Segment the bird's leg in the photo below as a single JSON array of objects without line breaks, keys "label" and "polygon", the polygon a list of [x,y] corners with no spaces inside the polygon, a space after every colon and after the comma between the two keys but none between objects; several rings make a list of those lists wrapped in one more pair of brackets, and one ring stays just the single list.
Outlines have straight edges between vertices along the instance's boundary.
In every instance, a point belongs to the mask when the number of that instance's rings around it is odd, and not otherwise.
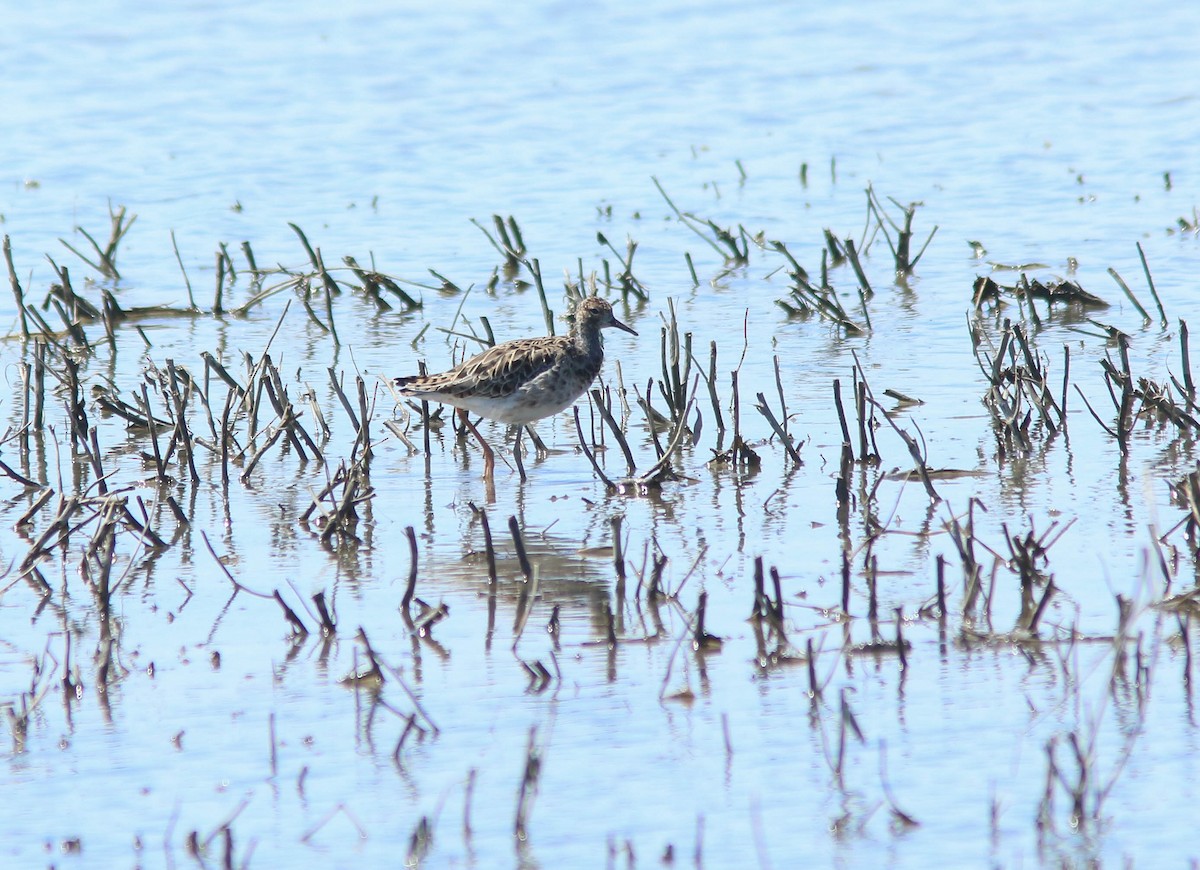
[{"label": "bird's leg", "polygon": [[515,461],[519,474],[521,483],[528,482],[523,463],[522,454],[522,439],[523,427],[517,425],[515,435],[513,451]]},{"label": "bird's leg", "polygon": [[539,459],[543,459],[548,455],[548,451],[544,443],[537,433],[531,425],[526,425],[523,430],[528,432],[530,437],[534,444],[536,453]]},{"label": "bird's leg", "polygon": [[464,409],[458,409],[460,419],[478,441],[484,456],[484,469],[483,478],[488,481],[494,478],[494,452],[477,428],[470,420],[468,412]]}]

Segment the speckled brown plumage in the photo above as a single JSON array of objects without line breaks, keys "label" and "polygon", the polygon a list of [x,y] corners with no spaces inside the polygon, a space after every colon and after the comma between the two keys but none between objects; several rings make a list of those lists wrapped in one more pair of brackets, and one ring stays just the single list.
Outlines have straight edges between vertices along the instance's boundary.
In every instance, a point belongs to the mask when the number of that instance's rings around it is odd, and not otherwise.
[{"label": "speckled brown plumage", "polygon": [[593,382],[603,363],[602,329],[612,326],[637,336],[633,329],[616,319],[608,302],[596,297],[588,297],[578,305],[571,333],[564,336],[521,339],[501,343],[445,372],[426,376],[399,377],[395,381],[401,394],[456,407],[509,425],[523,425],[559,412],[570,406]]}]

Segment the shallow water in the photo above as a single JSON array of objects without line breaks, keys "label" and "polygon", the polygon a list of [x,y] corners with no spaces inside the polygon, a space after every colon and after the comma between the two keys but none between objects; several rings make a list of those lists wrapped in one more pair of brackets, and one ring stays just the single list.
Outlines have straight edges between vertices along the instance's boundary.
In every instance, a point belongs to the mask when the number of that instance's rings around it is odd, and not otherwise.
[{"label": "shallow water", "polygon": [[[8,117],[0,213],[28,299],[41,303],[58,261],[90,300],[111,286],[57,241],[86,249],[79,225],[103,240],[110,202],[139,215],[118,253],[122,306],[187,304],[171,231],[199,305],[212,303],[216,247],[225,241],[240,272],[226,304],[249,299],[240,243],[249,241],[260,266],[307,267],[290,221],[336,266],[344,255],[424,285],[432,268],[470,293],[426,291],[418,314],[382,313],[348,292],[333,303],[341,344],[313,325],[294,294],[280,293],[245,317],[156,318],[120,330],[114,350],[94,324],[85,384],[113,383],[130,401],[145,369],[172,360],[203,378],[207,350],[245,379],[242,357],[270,350],[293,400],[310,389],[332,428],[325,467],[276,446],[247,480],[221,487],[219,458],[198,450],[199,483],[134,489],[169,548],[152,557],[127,534],[118,548],[117,671],[99,691],[100,617],[79,568],[90,528],[40,566],[55,594],[46,602],[13,575],[0,601],[0,701],[35,706],[0,770],[11,809],[0,823],[0,852],[13,866],[184,866],[193,830],[209,864],[221,861],[227,824],[236,864],[394,867],[424,817],[432,834],[426,866],[648,866],[672,849],[676,866],[703,866],[1160,865],[1192,861],[1197,728],[1177,615],[1149,607],[1166,594],[1152,541],[1183,518],[1166,487],[1195,467],[1193,443],[1157,426],[1136,431],[1125,459],[1071,389],[1066,437],[1037,436],[1030,454],[999,459],[970,338],[972,282],[997,264],[1046,264],[1030,275],[1073,278],[1112,306],[1090,315],[1131,335],[1131,371],[1160,382],[1180,373],[1179,319],[1195,324],[1196,236],[1177,227],[1197,206],[1197,10],[1182,4],[930,7],[650,4],[415,7],[362,3],[164,8],[112,2],[15,8],[0,39],[0,96]],[[387,434],[383,420],[409,421],[378,383],[461,353],[439,329],[480,330],[485,316],[500,340],[545,332],[537,292],[505,282],[484,289],[500,259],[478,228],[494,214],[515,215],[557,315],[566,310],[561,277],[620,267],[595,235],[638,242],[633,271],[650,296],[616,303],[641,337],[609,334],[605,383],[630,389],[662,376],[659,331],[671,300],[702,371],[715,340],[723,414],[731,428],[729,372],[739,366],[742,429],[764,460],[757,474],[707,466],[719,442],[706,386],[698,386],[701,436],[675,458],[682,477],[651,499],[609,496],[580,452],[570,414],[537,425],[552,454],[529,465],[528,484],[502,465],[490,499],[478,455],[439,429],[428,459]],[[907,286],[895,285],[884,239],[867,249],[872,330],[852,338],[819,319],[788,319],[775,303],[789,292],[781,256],[751,245],[748,266],[735,268],[675,217],[651,178],[686,212],[783,241],[812,276],[819,274],[824,229],[862,240],[868,187],[916,210],[916,245],[939,228]],[[962,562],[943,525],[973,498],[985,574],[1009,535],[1071,525],[1047,554],[1055,585],[1037,643],[969,642],[962,616]],[[932,507],[919,483],[879,475],[912,466],[905,444],[880,420],[881,468],[855,467],[847,534],[839,529],[834,491],[842,439],[831,384],[852,395],[854,352],[879,398],[888,387],[924,400],[893,419],[924,442],[942,499]],[[375,394],[371,499],[360,508],[359,544],[328,549],[297,519],[355,440],[327,369]],[[1024,319],[1057,384],[1068,345],[1072,380],[1108,423],[1113,415],[1099,362],[1118,348],[1077,310],[1039,308],[1040,327],[1014,304],[976,324],[997,342],[1002,318]],[[780,570],[790,643],[798,657],[811,638],[824,691],[814,700],[805,663],[760,666],[750,614],[755,557]],[[48,405],[55,438],[35,439],[28,467],[11,440],[0,459],[54,489],[93,485],[93,471],[72,465],[64,407]],[[146,438],[90,408],[113,487],[152,479]],[[1087,821],[1075,826],[1061,785],[1039,831],[1049,745],[1069,782],[1073,733],[1093,755]],[[276,602],[233,591],[204,540],[252,593],[278,590],[313,628],[310,595],[323,591],[337,613],[337,636],[292,643]],[[891,639],[902,607],[908,659],[850,651],[868,640],[868,513],[888,531],[874,540],[882,634]],[[429,641],[412,637],[397,612],[410,565],[406,526],[418,534],[418,597],[450,608]],[[6,479],[0,555],[18,564],[51,519],[47,507],[25,533],[12,528],[34,497]],[[777,412],[776,355],[792,433],[805,440],[796,471],[753,404],[759,391]],[[517,797],[532,729],[542,765],[525,841],[513,840]],[[539,580],[524,630],[515,625],[523,585],[506,520],[517,517]],[[22,425],[25,344],[6,341],[5,426]],[[1017,576],[998,562],[990,615],[998,636],[1012,628],[1020,606]],[[1168,321],[1146,325],[1106,271],[1114,267],[1154,315],[1136,243],[1141,243]],[[360,625],[391,672],[378,698],[340,682],[365,664]],[[662,579],[680,600],[654,608],[635,589],[653,551],[669,558]],[[1175,593],[1194,588],[1195,556],[1180,530],[1166,538]],[[693,654],[686,638],[702,589],[721,652]],[[482,529],[472,506],[486,507],[500,560],[492,629]],[[1114,678],[1118,594],[1134,602],[1125,679]],[[629,439],[642,469],[656,456],[644,417],[630,397]],[[937,556],[945,557],[950,619],[916,618],[934,598]],[[620,600],[610,548],[613,517],[621,516],[629,578]],[[851,270],[830,272],[852,316],[861,314]],[[842,552],[852,554],[851,616],[840,620]],[[68,657],[83,693],[69,701],[59,681]],[[553,679],[535,692],[525,666],[539,662]],[[18,330],[14,299],[3,296],[0,316]],[[610,476],[624,469],[611,444],[603,457]],[[606,648],[608,606],[622,643]],[[558,607],[558,647],[545,630]],[[176,497],[189,525],[165,507]]]}]

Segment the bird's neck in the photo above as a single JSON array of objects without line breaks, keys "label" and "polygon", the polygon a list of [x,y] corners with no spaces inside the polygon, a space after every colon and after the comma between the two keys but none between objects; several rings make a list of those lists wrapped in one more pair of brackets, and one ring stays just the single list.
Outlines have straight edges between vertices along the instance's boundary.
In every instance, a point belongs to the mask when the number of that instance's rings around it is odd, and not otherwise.
[{"label": "bird's neck", "polygon": [[576,346],[580,352],[588,356],[602,356],[603,350],[600,329],[578,327],[573,330],[572,337]]}]

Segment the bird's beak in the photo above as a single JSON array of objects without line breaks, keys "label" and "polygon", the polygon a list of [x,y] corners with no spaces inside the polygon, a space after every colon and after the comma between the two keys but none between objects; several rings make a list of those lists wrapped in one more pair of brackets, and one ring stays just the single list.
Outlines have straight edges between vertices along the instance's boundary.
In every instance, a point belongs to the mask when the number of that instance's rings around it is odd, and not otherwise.
[{"label": "bird's beak", "polygon": [[611,325],[619,329],[629,333],[635,336],[639,335],[633,328],[613,317]]}]

